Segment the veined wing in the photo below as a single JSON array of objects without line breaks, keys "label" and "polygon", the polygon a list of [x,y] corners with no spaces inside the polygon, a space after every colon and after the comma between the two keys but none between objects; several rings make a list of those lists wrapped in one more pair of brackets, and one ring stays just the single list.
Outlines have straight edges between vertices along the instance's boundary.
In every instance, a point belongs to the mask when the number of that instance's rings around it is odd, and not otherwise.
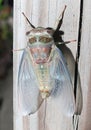
[{"label": "veined wing", "polygon": [[55,98],[53,99],[57,98],[57,100],[59,100],[60,105],[62,108],[63,112],[67,114],[68,115],[73,115],[75,111],[75,100],[74,96],[73,87],[71,80],[66,64],[65,60],[60,50],[56,47],[55,47],[53,56],[54,58],[53,57],[52,67],[50,73],[51,71],[51,78],[52,76],[55,80],[55,86],[52,91],[51,96]]},{"label": "veined wing", "polygon": [[20,65],[19,69],[18,80],[18,90],[19,104],[19,108],[22,115],[26,115],[31,114],[37,111],[39,107],[43,100],[40,95],[40,93],[37,82],[36,77],[34,73],[32,62],[30,57],[30,53],[28,49],[29,48],[26,48],[23,53],[22,56]]}]

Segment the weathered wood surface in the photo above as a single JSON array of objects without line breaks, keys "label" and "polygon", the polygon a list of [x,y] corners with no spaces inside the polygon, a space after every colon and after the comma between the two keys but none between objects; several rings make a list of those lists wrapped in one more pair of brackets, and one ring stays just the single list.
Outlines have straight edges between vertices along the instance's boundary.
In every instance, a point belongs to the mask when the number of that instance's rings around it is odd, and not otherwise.
[{"label": "weathered wood surface", "polygon": [[83,3],[83,15],[82,30],[81,46],[80,59],[79,68],[81,80],[82,87],[83,99],[83,108],[80,120],[79,130],[91,130],[91,42],[90,44],[91,40],[91,14],[90,16],[91,12],[91,1],[89,0],[85,0]]},{"label": "weathered wood surface", "polygon": [[[54,27],[56,21],[63,9],[66,4],[67,8],[65,12],[63,23],[61,30],[63,30],[65,33],[63,37],[64,41],[74,39],[78,39],[79,22],[80,8],[80,0],[76,1],[77,0],[67,0],[69,1],[63,0],[28,0],[15,0],[14,3],[14,49],[18,49],[23,48],[25,47],[27,43],[27,39],[25,34],[27,31],[31,29],[22,14],[23,11],[29,19],[30,19],[31,23],[37,27],[38,26],[49,27],[47,26]],[[40,108],[39,111],[34,114],[30,116],[22,117],[17,114],[18,109],[17,100],[17,78],[20,59],[22,52],[18,51],[20,52],[14,52],[14,87],[13,91],[14,99],[14,130],[56,130],[73,130],[72,123],[72,118],[70,117],[64,116],[61,110],[61,106],[58,101],[50,100],[50,97],[45,105],[45,101]],[[90,27],[91,15],[90,17],[91,8],[90,10],[91,5],[89,3],[90,0],[86,0],[84,1],[83,12],[83,20],[82,29],[81,48],[81,52],[79,66],[79,71],[81,79],[83,98],[83,110],[79,120],[80,120],[79,129],[80,130],[90,130],[91,125],[90,124],[89,119],[90,121],[91,112],[90,91],[90,86],[91,80],[90,82],[91,74],[90,76],[91,70],[91,61],[90,63],[91,58],[91,54],[90,47],[91,49],[90,42],[90,32],[91,34]],[[73,57],[70,51],[66,48],[61,48],[66,59],[68,64],[68,68],[69,68],[71,74],[72,80],[74,83],[74,78],[75,64],[74,60],[76,56],[77,47],[77,43],[73,43],[68,45],[68,46],[71,50],[73,54]],[[46,118],[45,115],[45,108],[46,110]]]}]

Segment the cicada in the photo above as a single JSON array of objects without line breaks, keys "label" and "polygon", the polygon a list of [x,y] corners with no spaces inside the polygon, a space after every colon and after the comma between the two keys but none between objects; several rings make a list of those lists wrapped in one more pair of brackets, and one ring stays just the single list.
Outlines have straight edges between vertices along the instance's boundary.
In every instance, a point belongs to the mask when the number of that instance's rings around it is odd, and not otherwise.
[{"label": "cicada", "polygon": [[[72,83],[69,72],[68,71],[64,57],[61,51],[56,45],[55,41],[56,37],[55,34],[59,29],[60,21],[62,25],[63,14],[64,16],[64,12],[63,10],[62,17],[59,21],[58,25],[56,28],[56,29],[40,27],[33,27],[35,26],[30,23],[30,24],[32,28],[29,32],[28,30],[27,34],[28,40],[26,48],[24,48],[22,56],[20,63],[18,77],[18,95],[20,111],[21,111],[23,115],[26,115],[34,113],[37,111],[43,101],[49,97],[58,98],[62,97],[61,98],[63,101],[62,105],[73,114],[75,109],[75,101],[74,96]],[[28,22],[30,22],[29,21],[25,15],[24,15],[26,18]]]}]

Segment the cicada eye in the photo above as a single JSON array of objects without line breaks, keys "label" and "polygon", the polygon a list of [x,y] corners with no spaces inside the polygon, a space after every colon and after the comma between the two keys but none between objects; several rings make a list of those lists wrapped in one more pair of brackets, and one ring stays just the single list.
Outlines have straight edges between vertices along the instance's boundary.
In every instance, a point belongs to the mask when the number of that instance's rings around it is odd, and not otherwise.
[{"label": "cicada eye", "polygon": [[36,40],[37,42],[36,37],[33,37],[29,39],[29,43],[32,44],[36,42]]},{"label": "cicada eye", "polygon": [[45,43],[51,42],[52,40],[52,38],[51,37],[41,36],[40,35],[39,41]]}]

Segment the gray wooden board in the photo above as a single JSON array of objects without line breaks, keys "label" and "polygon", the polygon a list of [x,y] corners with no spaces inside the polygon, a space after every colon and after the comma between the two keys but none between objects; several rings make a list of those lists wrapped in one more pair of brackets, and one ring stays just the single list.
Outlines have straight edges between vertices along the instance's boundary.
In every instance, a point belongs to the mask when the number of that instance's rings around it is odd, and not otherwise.
[{"label": "gray wooden board", "polygon": [[[61,30],[63,30],[65,33],[63,37],[64,41],[75,39],[78,39],[79,20],[80,8],[80,0],[77,1],[75,0],[29,0],[31,1],[26,0],[20,1],[22,0],[15,0],[14,3],[14,49],[20,49],[26,47],[27,41],[27,39],[25,33],[31,29],[22,14],[23,11],[29,19],[33,25],[37,26],[50,27],[54,27],[56,21],[59,16],[64,8],[65,5],[67,5],[67,8],[65,12],[63,23]],[[44,128],[44,117],[45,119],[45,126],[46,130],[61,130],[59,129],[68,130],[73,130],[72,125],[72,117],[70,117],[64,116],[61,110],[61,106],[58,101],[50,100],[50,97],[47,102],[46,119],[45,116],[45,102],[43,103],[38,112],[30,116],[22,117],[17,114],[18,109],[17,98],[17,81],[18,71],[20,59],[22,52],[18,51],[14,53],[14,78],[13,82],[14,86],[13,92],[14,98],[13,97],[14,109],[14,130],[27,130],[43,130]],[[72,55],[71,53],[67,47],[65,48],[61,48],[67,61],[68,67],[69,68],[72,79],[73,82],[74,80],[74,72],[75,68],[74,64],[75,64],[74,60],[76,56],[77,47],[77,43],[70,43],[68,46],[72,52]],[[81,60],[84,56],[84,52],[83,48],[85,49],[86,45],[84,41],[83,43],[85,44],[81,44],[81,55],[79,67],[80,67],[80,77],[83,73],[82,67],[83,69],[84,67],[84,58],[83,60],[83,64]],[[84,109],[84,111],[81,118],[83,117],[86,111]],[[83,29],[83,38],[85,34],[84,28]],[[80,127],[82,127],[82,123],[80,120]],[[85,82],[84,78],[82,79],[81,77],[81,83],[83,79],[84,81]],[[89,59],[85,61],[88,63]],[[84,20],[85,18],[87,16],[84,16]],[[85,93],[86,92],[82,93],[85,94]],[[85,4],[84,7],[85,9]],[[85,25],[86,27],[86,22]],[[87,31],[89,34],[88,30]],[[83,90],[84,92],[84,87]]]}]

